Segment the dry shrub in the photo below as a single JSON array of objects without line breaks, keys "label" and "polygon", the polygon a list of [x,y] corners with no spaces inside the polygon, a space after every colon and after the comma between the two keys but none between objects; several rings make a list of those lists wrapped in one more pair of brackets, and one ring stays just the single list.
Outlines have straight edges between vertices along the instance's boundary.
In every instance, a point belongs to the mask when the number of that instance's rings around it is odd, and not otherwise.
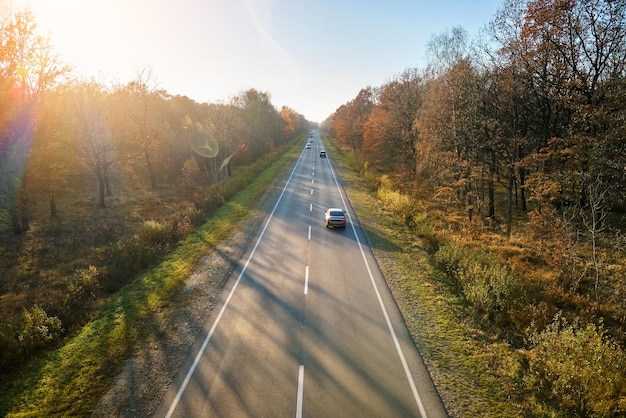
[{"label": "dry shrub", "polygon": [[176,215],[177,219],[173,222],[176,230],[181,231],[182,237],[187,236],[190,231],[195,227],[202,225],[206,219],[206,215],[192,203],[190,203],[180,210]]},{"label": "dry shrub", "polygon": [[61,336],[64,330],[61,321],[56,317],[50,317],[40,306],[36,305],[29,310],[24,310],[22,319],[21,328],[17,336],[17,340],[19,345],[19,352],[23,355],[27,355],[52,344]]},{"label": "dry shrub", "polygon": [[511,317],[516,315],[516,310],[524,297],[524,290],[519,280],[506,265],[498,263],[492,255],[480,250],[472,250],[455,243],[448,243],[441,246],[435,255],[435,260],[447,274],[455,288],[461,291],[465,299],[470,303],[475,314],[485,320],[489,320],[498,325],[512,324]]},{"label": "dry shrub", "polygon": [[434,196],[434,199],[439,202],[445,203],[446,204],[450,204],[453,202],[454,198],[454,189],[451,187],[447,186],[443,186],[438,188]]},{"label": "dry shrub", "polygon": [[361,175],[361,176],[366,184],[370,190],[374,191],[378,189],[380,187],[380,183],[378,175],[374,172],[372,170],[364,169]]},{"label": "dry shrub", "polygon": [[535,331],[539,329],[545,329],[553,320],[558,311],[558,310],[555,306],[544,301],[540,301],[536,303],[530,303],[520,308],[513,319],[516,325],[516,328],[522,330]]},{"label": "dry shrub", "polygon": [[479,240],[485,232],[485,226],[482,220],[479,217],[475,216],[470,220],[468,219],[466,222],[464,231],[470,239],[475,240]]},{"label": "dry shrub", "polygon": [[138,273],[153,265],[170,250],[176,239],[174,227],[170,224],[150,220],[143,222],[135,235],[122,239],[107,247],[104,252],[104,258],[107,264],[106,271],[102,281],[103,287],[109,293],[116,291],[136,277]]},{"label": "dry shrub", "polygon": [[529,213],[530,227],[530,237],[534,245],[535,250],[546,263],[550,266],[561,270],[565,269],[568,262],[568,253],[570,252],[571,244],[562,219],[555,209],[548,210],[544,209],[543,211],[534,210]]},{"label": "dry shrub", "polygon": [[410,197],[392,189],[387,187],[380,187],[377,192],[377,197],[382,206],[387,210],[396,215],[402,218],[405,218],[411,215],[414,209],[414,204]]},{"label": "dry shrub", "polygon": [[621,416],[626,412],[626,376],[623,371],[626,367],[626,359],[620,346],[607,337],[603,327],[592,324],[582,326],[576,323],[570,325],[558,314],[553,322],[540,332],[534,332],[529,339],[532,347],[528,354],[528,370],[525,381],[529,391],[535,394],[540,401],[559,411],[564,416],[594,416],[598,417]]}]

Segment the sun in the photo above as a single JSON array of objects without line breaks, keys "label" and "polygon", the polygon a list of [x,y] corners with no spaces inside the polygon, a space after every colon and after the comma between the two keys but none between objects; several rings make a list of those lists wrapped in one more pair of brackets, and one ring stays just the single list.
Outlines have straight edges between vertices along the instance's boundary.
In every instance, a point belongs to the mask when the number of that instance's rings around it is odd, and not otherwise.
[{"label": "sun", "polygon": [[[133,2],[122,4],[123,0],[84,1],[80,0],[12,0],[12,9],[14,13],[28,8],[32,13],[39,34],[49,38],[54,51],[66,63],[71,65],[84,75],[91,76],[114,73],[119,66],[131,58],[124,47],[133,41],[131,32],[141,26],[141,21],[135,18],[136,10],[131,6]],[[103,61],[103,57],[109,58]]]}]

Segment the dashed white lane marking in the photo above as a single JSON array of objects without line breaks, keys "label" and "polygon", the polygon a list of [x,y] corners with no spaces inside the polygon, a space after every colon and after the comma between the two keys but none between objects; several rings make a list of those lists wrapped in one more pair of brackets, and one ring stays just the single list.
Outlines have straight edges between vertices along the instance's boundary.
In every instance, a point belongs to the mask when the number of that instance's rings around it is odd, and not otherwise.
[{"label": "dashed white lane marking", "polygon": [[304,293],[304,295],[308,294],[308,290],[309,274],[309,267],[308,265],[306,266],[305,275]]},{"label": "dashed white lane marking", "polygon": [[301,153],[289,176],[256,241],[237,278],[217,316],[212,326],[204,340],[190,367],[187,372],[184,379],[175,396],[166,414],[166,418],[170,418],[179,403],[186,388],[190,381],[192,376],[200,361],[225,312],[255,253],[259,245],[262,240],[267,229],[296,171],[304,154]]},{"label": "dashed white lane marking", "polygon": [[296,418],[302,418],[303,391],[304,373],[304,365],[299,365],[298,380],[297,403]]}]

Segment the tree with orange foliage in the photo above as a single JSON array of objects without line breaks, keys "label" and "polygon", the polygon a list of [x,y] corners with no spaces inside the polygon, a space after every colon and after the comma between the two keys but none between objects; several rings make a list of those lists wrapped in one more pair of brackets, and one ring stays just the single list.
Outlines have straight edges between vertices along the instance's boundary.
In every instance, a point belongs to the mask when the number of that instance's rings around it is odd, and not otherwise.
[{"label": "tree with orange foliage", "polygon": [[383,172],[396,175],[401,182],[410,184],[416,179],[416,145],[418,134],[414,124],[423,99],[424,85],[422,77],[417,71],[407,70],[398,77],[380,88],[377,96],[377,100],[372,108],[371,114],[364,128],[364,142],[363,147],[365,158]]},{"label": "tree with orange foliage", "polygon": [[374,92],[371,86],[360,90],[356,98],[342,106],[332,115],[332,120],[331,129],[334,135],[342,144],[350,147],[353,152],[358,153],[362,150],[364,139],[364,127],[370,115],[373,103]]}]

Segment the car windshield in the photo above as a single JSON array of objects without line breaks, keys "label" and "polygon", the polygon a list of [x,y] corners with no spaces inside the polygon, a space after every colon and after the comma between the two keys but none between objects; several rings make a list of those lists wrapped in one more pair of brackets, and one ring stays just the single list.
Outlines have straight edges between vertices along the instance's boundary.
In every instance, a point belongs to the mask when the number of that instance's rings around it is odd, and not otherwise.
[{"label": "car windshield", "polygon": [[343,211],[333,210],[334,211],[330,211],[330,216],[333,216],[340,217],[344,215]]}]

